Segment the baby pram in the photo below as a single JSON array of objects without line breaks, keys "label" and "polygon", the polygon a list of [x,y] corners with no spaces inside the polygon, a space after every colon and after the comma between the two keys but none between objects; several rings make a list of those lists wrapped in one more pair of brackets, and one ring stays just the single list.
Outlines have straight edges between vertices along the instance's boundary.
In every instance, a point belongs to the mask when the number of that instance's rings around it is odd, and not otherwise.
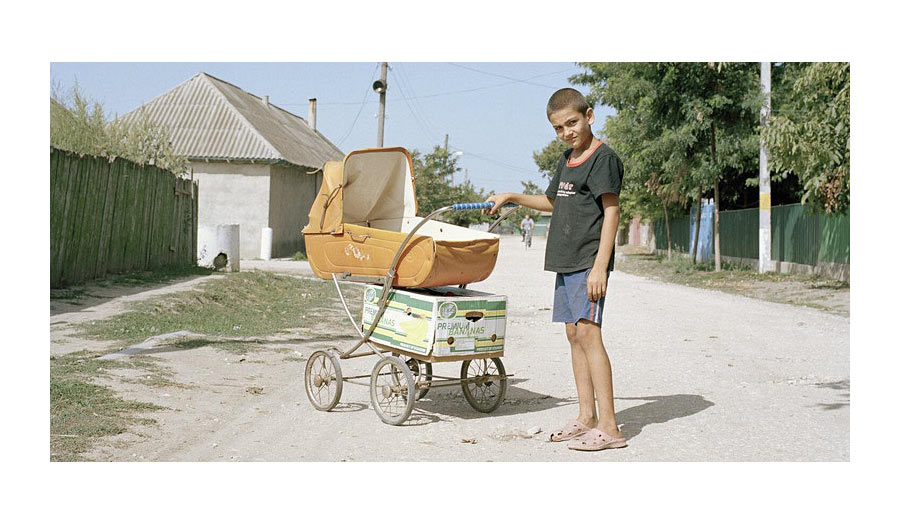
[{"label": "baby pram", "polygon": [[[489,232],[513,210],[507,210],[485,233],[433,220],[441,214],[452,210],[483,209],[493,207],[488,203],[455,204],[438,209],[425,217],[418,217],[412,159],[404,148],[379,148],[351,152],[340,162],[329,162],[325,165],[322,186],[309,213],[309,223],[303,230],[308,259],[315,274],[324,279],[333,280],[342,304],[361,339],[347,351],[317,351],[308,358],[305,374],[306,391],[311,403],[319,410],[330,411],[339,401],[343,382],[365,377],[343,377],[339,360],[376,354],[381,357],[369,377],[372,404],[381,419],[388,424],[400,424],[407,419],[417,398],[421,398],[430,388],[456,384],[462,384],[464,396],[477,411],[489,412],[499,407],[505,394],[507,377],[500,358],[504,351],[438,356],[407,351],[402,346],[387,346],[370,340],[393,296],[392,288],[399,287],[410,293],[418,289],[453,285],[461,287],[487,278],[495,266],[499,248],[499,237]],[[365,334],[349,310],[339,285],[341,281],[381,285],[377,313],[366,321],[369,326]],[[432,375],[432,362],[463,360],[460,379]],[[365,343],[372,352],[354,354]]]},{"label": "baby pram", "polygon": [[[496,235],[418,217],[411,156],[403,147],[354,151],[348,154],[342,162],[329,162],[325,165],[322,187],[310,211],[309,223],[303,230],[310,266],[318,277],[330,280],[335,273],[363,276],[385,277],[395,258],[400,255],[392,285],[410,288],[423,288],[446,285],[460,285],[483,280],[489,276],[497,259],[500,238]],[[397,250],[416,227],[420,226],[401,254]]]}]

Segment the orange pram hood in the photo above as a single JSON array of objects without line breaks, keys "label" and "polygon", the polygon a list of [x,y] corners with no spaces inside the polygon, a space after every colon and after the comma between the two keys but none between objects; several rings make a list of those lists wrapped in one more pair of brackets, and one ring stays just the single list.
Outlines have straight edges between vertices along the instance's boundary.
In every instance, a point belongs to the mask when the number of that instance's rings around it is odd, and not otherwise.
[{"label": "orange pram hood", "polygon": [[302,234],[342,234],[344,224],[367,225],[375,221],[417,216],[417,209],[412,160],[408,151],[401,147],[358,150],[348,153],[341,162],[327,162],[324,169],[322,186],[310,210],[308,223]]}]

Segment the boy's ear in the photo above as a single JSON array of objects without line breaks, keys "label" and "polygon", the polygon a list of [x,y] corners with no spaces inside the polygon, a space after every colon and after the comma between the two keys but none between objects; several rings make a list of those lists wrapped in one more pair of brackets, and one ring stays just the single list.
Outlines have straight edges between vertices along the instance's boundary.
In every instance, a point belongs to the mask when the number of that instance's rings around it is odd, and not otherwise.
[{"label": "boy's ear", "polygon": [[589,125],[593,125],[594,121],[594,114],[593,109],[589,107],[586,111],[585,115],[589,124]]}]

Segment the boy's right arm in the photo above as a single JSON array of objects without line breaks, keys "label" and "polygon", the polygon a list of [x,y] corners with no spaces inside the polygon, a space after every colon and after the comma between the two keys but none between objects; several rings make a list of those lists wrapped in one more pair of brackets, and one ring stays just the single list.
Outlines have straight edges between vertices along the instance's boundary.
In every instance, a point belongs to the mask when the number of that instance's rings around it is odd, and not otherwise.
[{"label": "boy's right arm", "polygon": [[487,213],[493,215],[497,213],[503,204],[509,202],[533,209],[539,211],[544,211],[551,212],[553,209],[554,201],[545,195],[530,195],[515,193],[501,193],[487,197],[486,202],[494,202],[494,207]]}]

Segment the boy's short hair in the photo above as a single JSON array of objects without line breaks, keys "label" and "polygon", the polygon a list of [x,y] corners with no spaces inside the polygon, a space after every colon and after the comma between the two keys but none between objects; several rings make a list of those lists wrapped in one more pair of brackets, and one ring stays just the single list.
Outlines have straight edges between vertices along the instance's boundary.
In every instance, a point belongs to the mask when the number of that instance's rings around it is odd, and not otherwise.
[{"label": "boy's short hair", "polygon": [[580,92],[572,88],[563,88],[556,91],[549,99],[546,110],[548,118],[554,112],[570,107],[578,111],[584,115],[590,107],[585,98]]}]

